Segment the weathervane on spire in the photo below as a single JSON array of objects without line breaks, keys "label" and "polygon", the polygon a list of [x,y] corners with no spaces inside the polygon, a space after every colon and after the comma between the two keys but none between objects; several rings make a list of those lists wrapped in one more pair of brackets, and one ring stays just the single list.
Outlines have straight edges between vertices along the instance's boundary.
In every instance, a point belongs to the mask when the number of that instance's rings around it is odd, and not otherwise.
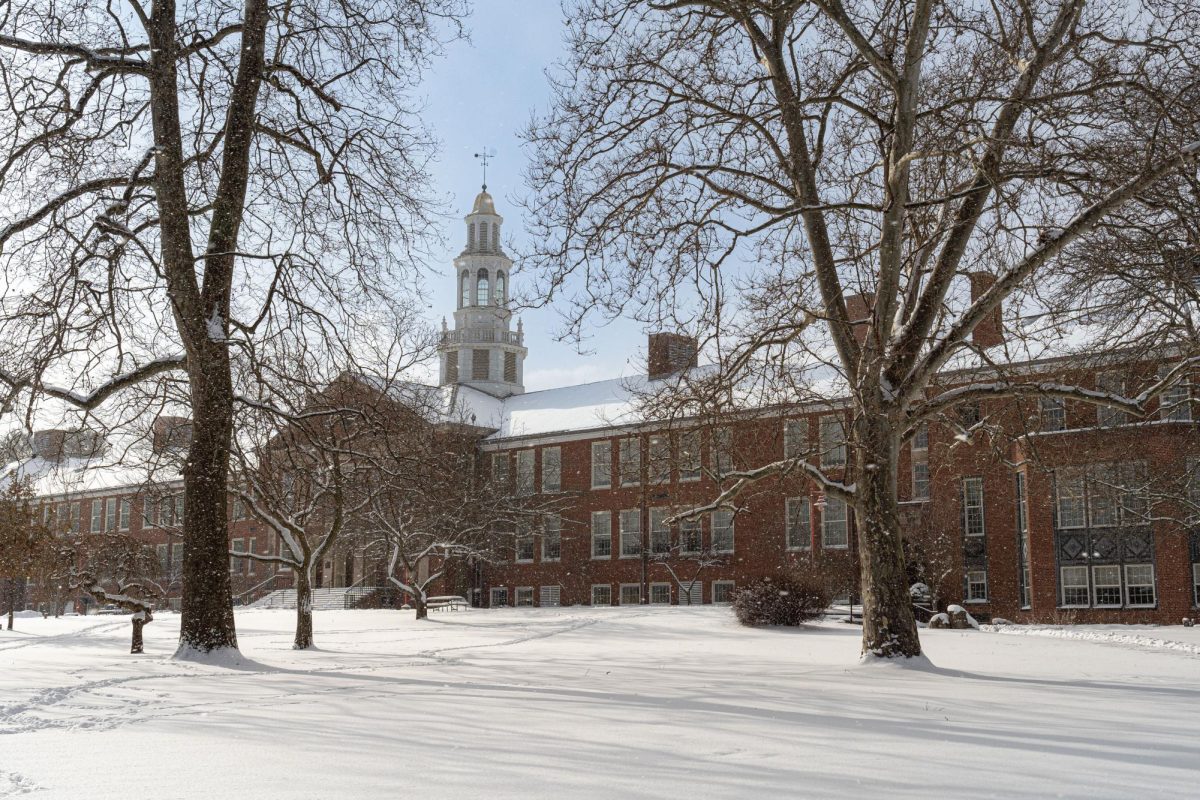
[{"label": "weathervane on spire", "polygon": [[483,172],[483,180],[482,187],[483,191],[487,191],[486,172],[489,161],[496,156],[496,151],[494,148],[484,147],[481,151],[474,154],[475,158],[481,161]]}]

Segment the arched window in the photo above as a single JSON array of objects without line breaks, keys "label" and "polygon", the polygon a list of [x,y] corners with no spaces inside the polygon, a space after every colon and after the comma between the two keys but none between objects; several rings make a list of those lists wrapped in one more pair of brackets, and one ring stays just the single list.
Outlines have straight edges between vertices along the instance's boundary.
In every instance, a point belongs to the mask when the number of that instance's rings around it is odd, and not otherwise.
[{"label": "arched window", "polygon": [[489,223],[483,221],[480,225],[480,234],[478,238],[480,250],[487,250],[488,234]]},{"label": "arched window", "polygon": [[495,299],[497,304],[502,305],[506,302],[506,298],[505,294],[506,290],[505,275],[503,271],[498,271],[496,277]]},{"label": "arched window", "polygon": [[488,305],[489,301],[489,281],[487,269],[479,269],[477,277],[476,305]]}]

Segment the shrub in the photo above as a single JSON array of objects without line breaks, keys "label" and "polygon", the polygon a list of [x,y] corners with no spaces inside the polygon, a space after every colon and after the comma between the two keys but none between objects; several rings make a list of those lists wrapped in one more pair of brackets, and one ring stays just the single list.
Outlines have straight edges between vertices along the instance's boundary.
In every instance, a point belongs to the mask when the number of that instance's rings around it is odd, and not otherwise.
[{"label": "shrub", "polygon": [[821,583],[789,577],[775,579],[765,578],[735,591],[732,600],[733,610],[740,623],[750,626],[776,625],[793,626],[821,618],[830,601],[829,592]]}]

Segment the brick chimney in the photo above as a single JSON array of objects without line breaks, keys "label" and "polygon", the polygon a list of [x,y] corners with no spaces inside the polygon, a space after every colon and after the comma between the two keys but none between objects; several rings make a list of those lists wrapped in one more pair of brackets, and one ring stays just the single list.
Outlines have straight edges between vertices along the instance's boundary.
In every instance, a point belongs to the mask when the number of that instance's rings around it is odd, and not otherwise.
[{"label": "brick chimney", "polygon": [[659,332],[650,334],[648,344],[648,378],[653,379],[663,378],[697,366],[698,343],[695,338],[679,334]]},{"label": "brick chimney", "polygon": [[848,318],[851,323],[853,335],[860,346],[864,344],[870,325],[875,297],[873,293],[852,294],[845,298]]},{"label": "brick chimney", "polygon": [[[998,305],[981,320],[972,332],[972,341],[978,348],[987,349],[1001,345],[1004,341],[1001,307]],[[968,274],[970,281],[972,302],[976,301],[984,293],[993,286],[996,280],[995,276],[987,272],[972,272]]]},{"label": "brick chimney", "polygon": [[60,461],[64,454],[64,444],[68,431],[61,429],[47,429],[34,432],[31,443],[34,456],[50,461]]},{"label": "brick chimney", "polygon": [[169,450],[176,450],[185,448],[190,444],[192,436],[192,423],[189,418],[177,416],[159,416],[154,420],[152,432],[152,449],[155,454],[160,454]]}]

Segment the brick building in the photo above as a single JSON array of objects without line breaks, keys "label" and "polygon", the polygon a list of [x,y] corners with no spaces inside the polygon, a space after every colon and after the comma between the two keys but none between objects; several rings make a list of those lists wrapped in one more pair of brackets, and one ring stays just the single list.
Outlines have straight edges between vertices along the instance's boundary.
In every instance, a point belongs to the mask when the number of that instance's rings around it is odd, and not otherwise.
[{"label": "brick building", "polygon": [[[797,570],[838,577],[848,592],[855,582],[855,521],[852,511],[796,475],[764,479],[739,496],[736,506],[672,525],[666,519],[714,499],[722,475],[790,457],[810,459],[833,475],[852,457],[845,443],[847,408],[837,402],[754,405],[720,419],[675,419],[669,424],[647,417],[643,400],[698,366],[695,340],[669,333],[651,334],[645,375],[533,392],[523,391],[525,344],[508,304],[510,261],[500,246],[501,218],[484,190],[467,217],[467,246],[455,262],[456,305],[453,330],[443,324],[438,387],[425,387],[447,421],[465,422],[478,433],[481,471],[516,494],[558,498],[562,510],[504,540],[512,544],[494,560],[466,565],[447,574],[441,592],[468,595],[474,605],[597,605],[722,603],[732,589],[756,578]],[[916,581],[929,583],[935,603],[962,602],[981,618],[1170,623],[1195,614],[1200,597],[1200,531],[1194,522],[1200,502],[1200,432],[1189,380],[1168,391],[1146,419],[1129,419],[1106,407],[1041,398],[999,399],[956,409],[957,421],[929,425],[903,447],[900,466],[902,528]],[[31,478],[60,519],[77,531],[129,530],[157,548],[167,582],[177,576],[183,547],[173,530],[179,515],[178,479],[97,462],[92,444],[53,430],[34,436],[35,456],[7,473]],[[1172,359],[1076,353],[1009,360],[1005,367],[1109,390],[1151,382]],[[318,586],[381,585],[382,549],[349,536],[321,566]],[[249,600],[292,583],[288,571],[234,556],[230,556],[237,600]],[[280,544],[232,503],[231,551],[267,552]],[[167,419],[154,426],[152,453],[166,458],[186,440],[186,423]],[[988,366],[964,365],[939,377],[939,390],[987,378]],[[1004,342],[998,315],[976,331],[976,343],[988,348]],[[981,292],[987,277],[972,275],[972,290]],[[871,298],[849,300],[866,310]]]}]

